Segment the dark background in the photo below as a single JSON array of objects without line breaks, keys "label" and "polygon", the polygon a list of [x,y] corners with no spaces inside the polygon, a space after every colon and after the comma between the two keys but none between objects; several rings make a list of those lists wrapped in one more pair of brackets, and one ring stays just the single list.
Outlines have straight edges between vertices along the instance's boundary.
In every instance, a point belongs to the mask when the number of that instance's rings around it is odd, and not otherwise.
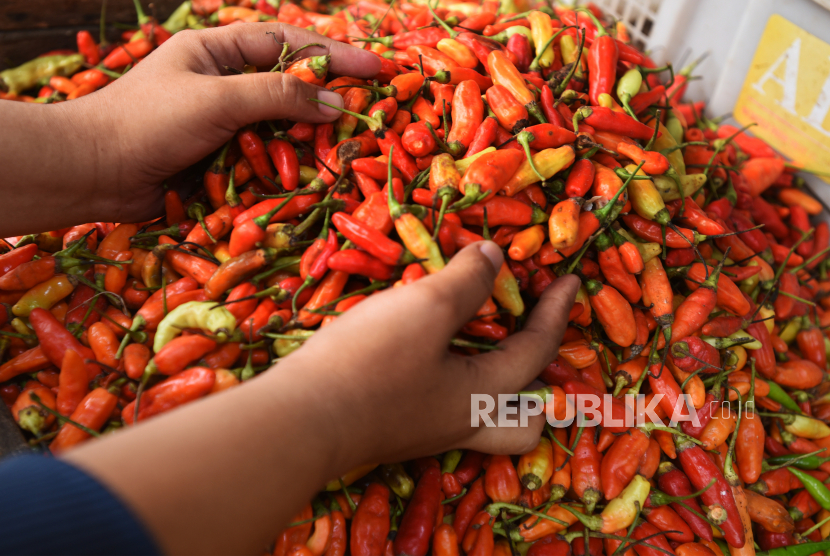
[{"label": "dark background", "polygon": [[[76,49],[75,35],[80,30],[85,29],[91,32],[97,41],[99,34],[99,22],[102,0],[0,0],[0,70],[14,67],[50,50],[63,49]],[[117,40],[121,30],[115,27],[113,23],[137,24],[133,0],[108,0],[106,15],[108,38],[112,41]],[[182,0],[153,0],[156,17],[163,22]],[[142,4],[147,15],[153,13],[147,0],[143,0]]]}]

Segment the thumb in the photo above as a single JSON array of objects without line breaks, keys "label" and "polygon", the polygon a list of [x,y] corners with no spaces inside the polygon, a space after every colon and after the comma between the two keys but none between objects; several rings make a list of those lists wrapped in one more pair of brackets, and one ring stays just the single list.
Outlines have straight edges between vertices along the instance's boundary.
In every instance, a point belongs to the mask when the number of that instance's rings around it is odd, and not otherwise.
[{"label": "thumb", "polygon": [[238,128],[264,120],[285,119],[313,123],[325,123],[334,121],[342,113],[332,108],[307,99],[317,99],[339,107],[343,107],[343,99],[340,94],[305,82],[293,75],[282,73],[262,73],[211,78],[218,79],[220,96],[219,108],[229,117],[234,118],[234,124]]},{"label": "thumb", "polygon": [[504,259],[502,251],[494,242],[482,241],[468,246],[455,254],[448,265],[439,272],[420,280],[408,287],[422,299],[426,305],[432,308],[430,312],[431,332],[445,340],[458,332],[461,327],[471,319],[492,293],[495,279]]}]

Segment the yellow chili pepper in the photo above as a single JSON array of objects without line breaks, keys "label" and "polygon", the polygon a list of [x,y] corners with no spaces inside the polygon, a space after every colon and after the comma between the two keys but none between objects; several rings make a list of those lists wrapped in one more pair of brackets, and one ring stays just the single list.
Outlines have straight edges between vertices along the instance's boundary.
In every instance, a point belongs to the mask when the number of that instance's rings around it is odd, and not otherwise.
[{"label": "yellow chili pepper", "polygon": [[[680,199],[680,194],[677,183],[674,179],[666,175],[654,175],[652,179],[661,196],[665,202]],[[696,174],[680,175],[678,179],[683,190],[684,197],[689,197],[699,190],[706,183],[707,179],[705,174]],[[667,157],[671,163],[671,158]]]},{"label": "yellow chili pepper", "polygon": [[525,306],[518,287],[517,281],[506,263],[503,263],[501,268],[496,278],[492,294],[501,307],[508,310],[511,314],[518,317],[524,312]]},{"label": "yellow chili pepper", "polygon": [[[545,149],[532,156],[533,163],[541,175],[548,179],[558,172],[568,167],[573,163],[575,156],[574,149],[568,145],[563,147]],[[527,159],[525,159],[514,174],[503,188],[504,194],[512,197],[530,185],[540,181],[538,176]]]},{"label": "yellow chili pepper", "polygon": [[448,38],[443,38],[436,44],[436,49],[450,57],[461,66],[471,69],[476,68],[479,62],[474,53],[471,49],[454,39]]},{"label": "yellow chili pepper", "polygon": [[19,317],[28,317],[31,312],[36,308],[40,308],[48,310],[60,301],[69,295],[74,290],[74,286],[67,275],[57,275],[32,288],[24,294],[22,298],[13,306],[12,310],[13,314]]},{"label": "yellow chili pepper", "polygon": [[[389,211],[397,231],[407,249],[417,257],[426,271],[430,274],[434,274],[444,268],[445,263],[439,247],[436,242],[432,239],[431,235],[422,222],[412,214],[407,212],[405,208],[395,199],[392,187],[387,187]],[[393,179],[392,162],[394,146],[390,146],[388,172],[388,183],[391,184]]]},{"label": "yellow chili pepper", "polygon": [[774,320],[769,318],[770,317],[774,316],[775,313],[773,308],[767,305],[762,305],[758,311],[758,314],[756,318],[760,320],[765,319],[769,319],[764,321],[769,333],[772,334],[774,327]]},{"label": "yellow chili pepper", "polygon": [[732,346],[724,351],[723,362],[725,371],[739,371],[744,367],[747,361],[747,352],[743,346]]},{"label": "yellow chili pepper", "polygon": [[[34,335],[34,331],[20,318],[14,318],[10,323],[15,332],[22,335]],[[38,342],[36,338],[24,338],[24,342],[27,346],[31,347],[36,346]]]},{"label": "yellow chili pepper", "polygon": [[213,245],[212,253],[217,260],[219,260],[220,264],[232,258],[229,251],[229,245],[227,241],[220,241]]},{"label": "yellow chili pepper", "polygon": [[614,111],[622,113],[626,113],[625,109],[616,102],[612,96],[606,93],[603,93],[598,96],[599,105],[610,109]]},{"label": "yellow chili pepper", "polygon": [[[830,520],[823,525],[819,528],[821,539],[826,539],[830,534]],[[823,509],[821,509],[816,518],[816,522],[819,523],[825,521],[830,515],[830,511]]]},{"label": "yellow chili pepper", "polygon": [[[563,63],[565,65],[573,63],[577,60],[578,54],[578,44],[572,36],[565,34],[563,34],[560,39],[560,47]],[[585,56],[579,56],[579,62],[574,72],[574,78],[578,80],[584,79],[585,71]]]},{"label": "yellow chili pepper", "polygon": [[548,482],[554,471],[552,443],[548,438],[541,437],[538,444],[534,449],[520,457],[517,467],[517,472],[523,485],[530,490],[535,490],[540,488]]},{"label": "yellow chili pepper", "polygon": [[[528,13],[527,18],[530,23],[532,39],[535,47],[536,54],[539,59],[539,65],[543,68],[547,68],[552,65],[554,58],[554,53],[553,46],[548,44],[553,34],[553,29],[550,16],[543,12],[534,10]],[[547,46],[543,53],[541,50]]]},{"label": "yellow chili pepper", "polygon": [[209,331],[216,334],[230,334],[236,329],[236,317],[226,308],[215,302],[208,302],[192,301],[183,304],[169,312],[158,325],[153,346],[154,352],[158,353],[166,344],[177,336],[186,328],[197,328]]},{"label": "yellow chili pepper", "polygon": [[640,253],[641,257],[645,263],[660,255],[662,251],[662,248],[660,244],[651,242],[641,242],[633,237],[630,233],[621,228],[615,231],[621,235],[636,247]]},{"label": "yellow chili pepper", "polygon": [[[793,415],[784,419],[784,429],[789,432],[799,437],[811,439],[821,439],[830,436],[830,428],[826,424],[819,420],[799,415]],[[786,421],[791,421],[788,425]]]},{"label": "yellow chili pepper", "polygon": [[801,329],[801,319],[796,318],[789,321],[779,332],[779,336],[785,343],[790,344],[796,337],[798,333]]},{"label": "yellow chili pepper", "polygon": [[[651,179],[633,179],[628,187],[628,191],[631,202],[635,212],[644,218],[658,222],[665,225],[671,218],[666,208],[665,203]],[[648,176],[643,170],[635,165],[630,164],[625,167],[626,172],[635,173],[639,176]]]},{"label": "yellow chili pepper", "polygon": [[617,497],[610,501],[601,514],[602,524],[601,532],[611,534],[617,530],[629,527],[636,517],[638,507],[642,508],[650,492],[650,483],[640,475],[635,475],[631,482]]},{"label": "yellow chili pepper", "polygon": [[609,502],[599,516],[587,516],[571,508],[566,508],[572,513],[584,524],[586,528],[606,534],[611,534],[618,530],[627,528],[631,525],[648,497],[650,490],[650,482],[640,475],[635,475],[632,480],[618,496]]}]

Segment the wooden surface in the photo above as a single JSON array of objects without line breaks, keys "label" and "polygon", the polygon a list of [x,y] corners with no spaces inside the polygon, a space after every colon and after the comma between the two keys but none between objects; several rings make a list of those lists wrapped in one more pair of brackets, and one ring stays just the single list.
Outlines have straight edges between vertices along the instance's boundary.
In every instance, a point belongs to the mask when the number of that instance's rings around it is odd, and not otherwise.
[{"label": "wooden surface", "polygon": [[[75,48],[75,34],[82,29],[87,29],[97,38],[102,0],[0,0],[0,69],[16,66],[44,52],[58,49]],[[115,23],[136,24],[136,15],[132,0],[108,0],[106,20],[109,25]],[[156,17],[163,21],[180,4],[182,0],[153,0]],[[118,37],[119,31],[110,25],[109,32],[112,40]],[[146,13],[153,13],[147,0],[141,0]]]}]

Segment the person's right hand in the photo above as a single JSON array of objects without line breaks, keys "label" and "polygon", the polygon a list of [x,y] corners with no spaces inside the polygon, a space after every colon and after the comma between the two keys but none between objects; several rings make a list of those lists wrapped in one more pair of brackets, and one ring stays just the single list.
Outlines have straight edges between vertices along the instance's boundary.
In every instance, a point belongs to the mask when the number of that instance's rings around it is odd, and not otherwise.
[{"label": "person's right hand", "polygon": [[530,383],[556,356],[580,281],[573,274],[559,278],[546,290],[521,331],[501,342],[499,350],[468,357],[449,352],[450,339],[472,318],[491,293],[497,272],[504,259],[500,248],[492,242],[480,242],[458,252],[443,271],[406,286],[389,290],[364,300],[327,327],[317,332],[304,346],[267,373],[275,377],[283,372],[314,374],[306,377],[324,386],[331,401],[319,410],[329,413],[328,420],[339,443],[340,466],[350,467],[363,463],[401,461],[454,448],[469,448],[489,453],[508,454],[525,453],[537,445],[545,420],[544,414],[531,418],[526,428],[471,427],[471,394],[514,394]]}]

